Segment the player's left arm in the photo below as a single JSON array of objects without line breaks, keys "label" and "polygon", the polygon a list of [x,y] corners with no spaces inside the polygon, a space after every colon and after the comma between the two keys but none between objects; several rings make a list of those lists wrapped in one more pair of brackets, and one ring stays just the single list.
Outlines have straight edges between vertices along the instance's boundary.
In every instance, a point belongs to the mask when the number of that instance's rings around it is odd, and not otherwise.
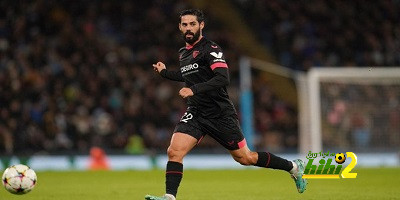
[{"label": "player's left arm", "polygon": [[213,90],[229,85],[230,82],[228,65],[227,65],[222,49],[217,45],[211,45],[208,52],[205,56],[206,61],[209,65],[215,76],[206,82],[196,84],[190,87],[192,90],[194,94],[207,92]]},{"label": "player's left arm", "polygon": [[186,97],[192,96],[198,93],[202,93],[220,88],[229,85],[230,82],[228,68],[222,67],[218,67],[220,68],[215,68],[213,71],[215,75],[215,76],[208,81],[203,83],[199,83],[194,85],[189,88],[185,87],[180,90],[179,93],[183,98],[188,98]]},{"label": "player's left arm", "polygon": [[229,73],[228,68],[224,68],[220,67],[219,68],[215,68],[213,71],[215,75],[215,76],[206,82],[196,84],[190,87],[191,90],[192,88],[193,94],[208,92],[206,91],[208,91],[217,89],[229,85],[230,82],[229,77]]}]

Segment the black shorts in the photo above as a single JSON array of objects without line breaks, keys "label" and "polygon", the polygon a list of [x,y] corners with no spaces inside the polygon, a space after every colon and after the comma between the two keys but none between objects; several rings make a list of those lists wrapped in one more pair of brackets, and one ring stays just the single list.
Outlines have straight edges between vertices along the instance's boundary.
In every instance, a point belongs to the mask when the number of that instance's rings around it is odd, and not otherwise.
[{"label": "black shorts", "polygon": [[234,114],[218,118],[205,118],[201,116],[197,115],[196,111],[188,109],[182,117],[180,121],[176,126],[174,132],[181,132],[192,136],[200,142],[203,137],[208,134],[227,149],[230,150],[236,150],[241,148],[245,146],[246,142],[240,128],[239,121],[237,115],[238,114]]}]

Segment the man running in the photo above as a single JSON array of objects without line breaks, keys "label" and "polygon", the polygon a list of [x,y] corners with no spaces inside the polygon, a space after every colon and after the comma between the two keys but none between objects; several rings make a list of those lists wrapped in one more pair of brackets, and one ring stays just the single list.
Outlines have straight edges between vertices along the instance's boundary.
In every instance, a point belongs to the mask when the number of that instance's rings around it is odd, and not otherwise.
[{"label": "man running", "polygon": [[175,200],[177,193],[183,174],[183,159],[188,152],[199,143],[205,135],[209,135],[228,150],[232,156],[234,160],[243,165],[284,170],[290,173],[296,184],[297,189],[300,194],[305,191],[307,183],[302,177],[304,170],[304,162],[299,159],[292,161],[287,160],[268,152],[253,152],[249,150],[239,124],[237,113],[232,102],[229,98],[226,87],[229,83],[229,70],[222,50],[220,46],[204,37],[203,38],[202,31],[205,25],[203,12],[195,9],[181,11],[179,27],[186,45],[179,50],[180,71],[174,71],[167,70],[165,64],[160,61],[153,65],[154,69],[163,77],[174,81],[185,82],[185,86],[179,91],[179,95],[187,100],[188,109],[176,126],[167,151],[168,157],[168,162],[166,168],[166,194],[161,197],[146,195],[145,200]]}]

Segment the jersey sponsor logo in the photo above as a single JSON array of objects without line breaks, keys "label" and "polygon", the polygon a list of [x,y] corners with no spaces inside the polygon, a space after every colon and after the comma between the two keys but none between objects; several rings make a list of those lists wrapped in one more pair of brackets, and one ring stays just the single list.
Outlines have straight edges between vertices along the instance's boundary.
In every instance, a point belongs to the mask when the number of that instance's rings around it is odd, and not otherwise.
[{"label": "jersey sponsor logo", "polygon": [[196,58],[199,53],[199,51],[193,51],[193,55],[192,53],[194,59],[195,58]]},{"label": "jersey sponsor logo", "polygon": [[215,58],[220,59],[222,58],[223,54],[222,52],[218,52],[218,54],[215,52],[211,52],[210,54],[215,57]]},{"label": "jersey sponsor logo", "polygon": [[181,67],[181,72],[182,74],[186,72],[190,71],[194,69],[196,69],[200,66],[196,63],[192,64],[191,64]]},{"label": "jersey sponsor logo", "polygon": [[214,64],[216,62],[226,62],[224,61],[226,60],[222,59],[223,53],[221,52],[215,53],[217,52],[211,52],[210,54],[216,58],[216,59],[213,60]]}]

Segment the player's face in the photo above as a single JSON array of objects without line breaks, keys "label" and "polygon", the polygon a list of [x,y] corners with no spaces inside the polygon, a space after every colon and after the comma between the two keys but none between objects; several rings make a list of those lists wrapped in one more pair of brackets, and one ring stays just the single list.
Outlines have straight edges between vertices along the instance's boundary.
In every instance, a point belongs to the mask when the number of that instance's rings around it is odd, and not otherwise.
[{"label": "player's face", "polygon": [[204,22],[199,23],[196,16],[192,15],[185,15],[181,17],[181,21],[179,24],[179,28],[186,43],[191,44],[191,45],[198,41],[200,37],[202,34],[202,30],[204,27]]}]

